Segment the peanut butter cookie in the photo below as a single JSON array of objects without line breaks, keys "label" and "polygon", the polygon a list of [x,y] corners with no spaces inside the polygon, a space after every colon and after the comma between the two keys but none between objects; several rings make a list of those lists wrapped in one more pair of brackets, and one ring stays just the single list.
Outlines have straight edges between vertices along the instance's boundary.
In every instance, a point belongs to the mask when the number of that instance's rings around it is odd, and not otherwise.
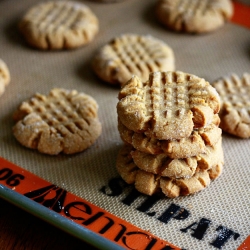
[{"label": "peanut butter cookie", "polygon": [[176,140],[160,140],[146,136],[144,133],[137,133],[132,130],[130,130],[125,126],[118,120],[118,128],[121,139],[126,143],[130,144],[136,149],[149,154],[165,154],[171,158],[186,158],[200,154],[205,152],[206,146],[214,146],[218,141],[221,137],[222,129],[218,127],[220,120],[218,115],[214,115],[214,122],[205,128],[197,129],[193,131],[189,137]]},{"label": "peanut butter cookie", "polygon": [[93,69],[97,76],[106,82],[115,85],[123,85],[134,75],[138,76],[144,81],[146,81],[150,72],[156,71],[171,70],[175,70],[175,59],[173,50],[166,44],[164,42],[149,35],[144,36],[133,34],[125,34],[115,38],[100,49],[93,59],[92,66],[93,64]]},{"label": "peanut butter cookie", "polygon": [[47,50],[70,49],[85,45],[91,42],[99,31],[99,23],[98,19],[88,6],[80,2],[70,1],[50,1],[48,2],[40,3],[29,9],[20,22],[19,27],[27,42],[32,46],[43,50]]},{"label": "peanut butter cookie", "polygon": [[22,145],[32,149],[36,149],[42,153],[53,155],[59,154],[61,152],[67,154],[71,154],[83,151],[89,147],[94,143],[101,133],[101,125],[97,114],[98,106],[95,100],[90,96],[83,93],[79,93],[75,90],[68,90],[55,88],[51,90],[48,96],[37,93],[29,100],[23,102],[14,114],[13,117],[16,122],[13,128],[13,133],[15,137]]},{"label": "peanut butter cookie", "polygon": [[164,25],[172,30],[185,32],[192,33],[201,33],[213,31],[222,26],[232,17],[233,13],[233,6],[231,0],[158,0],[156,10],[156,15],[159,21]]},{"label": "peanut butter cookie", "polygon": [[213,147],[206,147],[206,152],[192,157],[184,158],[170,158],[164,154],[155,155],[149,154],[144,153],[138,150],[132,150],[132,148],[130,153],[136,166],[142,170],[165,177],[178,178],[191,178],[195,173],[197,169],[207,170],[221,163],[224,163],[224,159],[221,141],[221,140]]},{"label": "peanut butter cookie", "polygon": [[119,92],[119,101],[117,105],[117,111],[120,121],[129,129],[139,133],[144,133],[149,137],[161,140],[172,140],[185,138],[190,136],[195,128],[203,128],[212,123],[215,114],[219,113],[220,107],[220,99],[216,90],[205,80],[194,75],[179,71],[175,72],[167,71],[169,72],[158,72],[150,73],[148,81],[143,82],[138,76],[133,76]]},{"label": "peanut butter cookie", "polygon": [[242,77],[237,76],[236,74],[232,74],[226,77],[223,77],[214,82],[213,85],[217,90],[220,95],[222,103],[221,110],[219,114],[221,121],[220,126],[222,130],[231,134],[237,136],[241,138],[250,138],[250,73],[244,73]]}]

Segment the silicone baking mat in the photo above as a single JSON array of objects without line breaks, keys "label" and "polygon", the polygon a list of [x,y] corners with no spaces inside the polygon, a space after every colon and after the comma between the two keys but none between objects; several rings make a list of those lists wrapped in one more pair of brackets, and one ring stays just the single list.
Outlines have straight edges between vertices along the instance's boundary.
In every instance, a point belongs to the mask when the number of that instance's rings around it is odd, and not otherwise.
[{"label": "silicone baking mat", "polygon": [[[123,33],[149,34],[164,41],[173,48],[176,59],[176,69],[200,76],[211,82],[221,76],[234,72],[239,75],[250,70],[250,39],[249,20],[250,12],[246,1],[235,3],[235,14],[233,21],[212,33],[201,35],[191,35],[168,31],[157,22],[154,12],[155,0],[125,0],[121,2],[107,4],[83,0],[98,16],[100,23],[100,32],[92,43],[79,49],[67,51],[41,51],[28,47],[18,30],[16,25],[27,9],[39,1],[0,0],[0,58],[4,60],[10,69],[11,81],[5,92],[0,98],[0,181],[1,185],[0,196],[100,248],[109,249],[120,247],[131,249],[249,249],[250,218],[250,141],[223,134],[223,145],[225,156],[223,175],[203,191],[194,195],[172,199],[141,195],[121,180],[115,168],[116,156],[122,144],[117,128],[117,120],[116,109],[118,89],[99,80],[94,74],[91,68],[91,59],[99,48],[114,37]],[[21,146],[12,135],[12,114],[21,102],[29,98],[36,92],[46,94],[54,87],[79,90],[94,97],[99,105],[99,115],[103,129],[102,133],[95,144],[84,152],[73,155],[48,156]]]}]

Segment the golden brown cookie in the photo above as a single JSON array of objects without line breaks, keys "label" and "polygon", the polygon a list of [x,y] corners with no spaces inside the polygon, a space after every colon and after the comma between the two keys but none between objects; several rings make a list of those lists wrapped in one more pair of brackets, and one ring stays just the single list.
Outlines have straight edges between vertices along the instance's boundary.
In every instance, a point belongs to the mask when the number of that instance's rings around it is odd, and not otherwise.
[{"label": "golden brown cookie", "polygon": [[93,40],[99,30],[99,24],[98,19],[88,6],[80,2],[70,1],[50,1],[48,2],[40,3],[29,9],[20,22],[19,25],[20,30],[29,44],[34,47],[45,50],[68,49],[76,48],[87,44]]},{"label": "golden brown cookie", "polygon": [[150,73],[148,81],[144,82],[137,76],[132,77],[123,88],[119,91],[119,101],[117,105],[117,111],[120,121],[129,129],[139,133],[143,132],[149,137],[161,140],[172,140],[185,138],[190,136],[194,129],[205,127],[212,123],[215,114],[219,113],[220,105],[220,99],[218,94],[214,88],[205,80],[194,75],[179,71],[175,72],[168,72],[158,72]]},{"label": "golden brown cookie", "polygon": [[211,180],[213,180],[217,178],[221,175],[223,168],[223,164],[219,164],[210,169],[211,170],[206,170],[195,173],[195,174],[192,178],[186,179],[185,178],[177,179],[161,178],[160,183],[160,187],[162,191],[167,197],[174,198],[180,196],[184,196],[188,195],[193,194],[202,190],[208,186],[210,184]]},{"label": "golden brown cookie", "polygon": [[224,159],[221,141],[221,140],[213,147],[206,147],[206,152],[199,155],[187,158],[170,158],[165,154],[154,155],[150,154],[144,153],[138,150],[133,150],[131,147],[131,155],[136,166],[142,170],[165,177],[178,178],[190,178],[197,172],[197,168],[199,169],[206,170],[210,169],[216,165],[220,163],[224,163]]},{"label": "golden brown cookie", "polygon": [[59,154],[61,152],[67,154],[71,154],[83,151],[89,147],[94,143],[101,133],[101,125],[97,114],[98,106],[95,100],[90,96],[83,93],[79,93],[75,90],[56,89],[51,90],[47,96],[37,93],[29,100],[23,102],[14,114],[13,118],[16,122],[13,128],[13,133],[16,138],[22,145],[32,149],[36,149],[42,153],[53,155]]},{"label": "golden brown cookie", "polygon": [[93,59],[92,63],[93,69],[97,76],[108,83],[116,85],[123,85],[134,75],[139,76],[144,81],[146,81],[150,72],[157,71],[175,70],[175,59],[173,50],[166,44],[164,42],[149,35],[125,34],[115,38],[100,49]]},{"label": "golden brown cookie", "polygon": [[129,184],[133,184],[135,180],[136,175],[139,169],[135,164],[132,157],[130,153],[131,153],[132,147],[129,145],[123,145],[121,149],[119,151],[116,162],[116,168],[121,177]]},{"label": "golden brown cookie", "polygon": [[232,17],[233,13],[233,5],[231,0],[158,0],[156,8],[156,16],[161,23],[172,30],[185,32],[192,33],[201,33],[213,31],[222,26]]},{"label": "golden brown cookie", "polygon": [[9,70],[6,64],[3,60],[0,59],[0,94],[1,96],[4,92],[7,85],[9,84],[10,80],[10,75]]},{"label": "golden brown cookie", "polygon": [[205,128],[199,129],[194,130],[189,137],[177,140],[160,140],[146,136],[144,133],[137,133],[129,129],[121,123],[118,118],[118,128],[121,139],[126,143],[128,143],[136,149],[149,154],[165,154],[172,158],[186,158],[200,154],[205,152],[206,146],[212,146],[216,144],[221,137],[221,129],[218,127],[220,120],[218,115],[214,115],[214,122]]},{"label": "golden brown cookie", "polygon": [[230,133],[241,138],[250,138],[250,73],[244,73],[241,78],[235,74],[232,74],[228,76],[219,79],[212,84],[217,90],[221,98],[222,105],[221,106],[221,110],[219,114],[221,121],[220,127],[221,127],[223,131]]},{"label": "golden brown cookie", "polygon": [[174,198],[179,196],[183,196],[192,194],[202,190],[207,187],[210,183],[210,181],[215,179],[220,176],[223,166],[222,162],[208,170],[202,170],[198,171],[190,178],[174,178],[164,177],[139,169],[133,161],[130,154],[131,150],[131,146],[124,145],[118,154],[116,167],[119,174],[127,183],[136,185],[135,187],[138,191],[147,195],[152,195],[155,193],[162,192],[166,196],[170,198]]}]

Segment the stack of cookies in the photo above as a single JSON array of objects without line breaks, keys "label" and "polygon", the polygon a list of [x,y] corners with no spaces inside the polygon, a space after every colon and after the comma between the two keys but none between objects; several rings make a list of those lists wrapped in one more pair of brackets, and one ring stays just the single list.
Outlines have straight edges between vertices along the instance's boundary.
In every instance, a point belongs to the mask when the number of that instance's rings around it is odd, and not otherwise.
[{"label": "stack of cookies", "polygon": [[210,181],[218,177],[221,173],[224,162],[222,144],[221,131],[219,127],[220,119],[218,115],[220,108],[220,98],[215,89],[205,80],[194,75],[176,71],[150,73],[148,80],[144,82],[137,76],[133,76],[121,89],[119,93],[119,101],[117,105],[118,121],[118,128],[121,138],[125,143],[117,156],[117,169],[122,178],[129,184],[134,184],[136,189],[142,193],[149,195],[160,192],[171,198],[194,193],[203,189],[209,185]]}]

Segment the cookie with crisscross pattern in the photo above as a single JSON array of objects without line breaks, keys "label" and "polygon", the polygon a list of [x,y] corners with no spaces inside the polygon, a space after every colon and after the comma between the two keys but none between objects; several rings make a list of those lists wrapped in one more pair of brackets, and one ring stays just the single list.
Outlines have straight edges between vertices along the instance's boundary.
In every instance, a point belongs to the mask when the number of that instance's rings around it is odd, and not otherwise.
[{"label": "cookie with crisscross pattern", "polygon": [[219,114],[221,121],[220,126],[224,131],[239,137],[244,138],[250,138],[250,73],[244,73],[241,78],[235,74],[223,77],[217,80],[212,84],[217,90],[220,95],[222,103],[221,110]]},{"label": "cookie with crisscross pattern", "polygon": [[175,70],[175,65],[174,52],[167,44],[160,40],[149,35],[125,34],[115,38],[101,48],[95,56],[92,63],[93,69],[97,76],[106,82],[115,85],[123,85],[134,75],[136,75],[144,81],[148,79],[149,72],[160,71]]},{"label": "cookie with crisscross pattern", "polygon": [[93,40],[99,30],[99,22],[96,16],[88,6],[80,2],[70,1],[50,1],[48,2],[40,3],[29,9],[20,22],[19,25],[20,30],[29,44],[34,47],[45,50],[54,49],[72,49],[87,44]]},{"label": "cookie with crisscross pattern", "polygon": [[148,80],[144,82],[137,76],[132,77],[123,88],[119,91],[119,101],[117,105],[117,111],[120,121],[129,129],[140,133],[142,132],[149,137],[164,140],[182,139],[190,136],[194,129],[205,127],[212,123],[215,114],[219,113],[220,105],[220,99],[218,94],[214,88],[205,80],[194,75],[179,71],[175,72],[169,71],[167,72],[156,72],[150,73]]},{"label": "cookie with crisscross pattern", "polygon": [[198,33],[209,32],[214,30],[222,26],[232,17],[233,13],[233,6],[231,0],[158,0],[156,10],[156,14],[159,21],[167,27],[176,31],[180,31],[192,33]]},{"label": "cookie with crisscross pattern", "polygon": [[16,122],[13,128],[13,133],[17,140],[23,145],[29,148],[36,149],[42,153],[53,155],[59,154],[61,152],[67,154],[71,154],[83,151],[89,147],[94,143],[101,133],[101,124],[97,115],[98,106],[95,100],[90,96],[84,93],[79,93],[75,90],[56,89],[51,90],[47,96],[37,93],[29,100],[23,102],[14,114],[13,118]]}]

